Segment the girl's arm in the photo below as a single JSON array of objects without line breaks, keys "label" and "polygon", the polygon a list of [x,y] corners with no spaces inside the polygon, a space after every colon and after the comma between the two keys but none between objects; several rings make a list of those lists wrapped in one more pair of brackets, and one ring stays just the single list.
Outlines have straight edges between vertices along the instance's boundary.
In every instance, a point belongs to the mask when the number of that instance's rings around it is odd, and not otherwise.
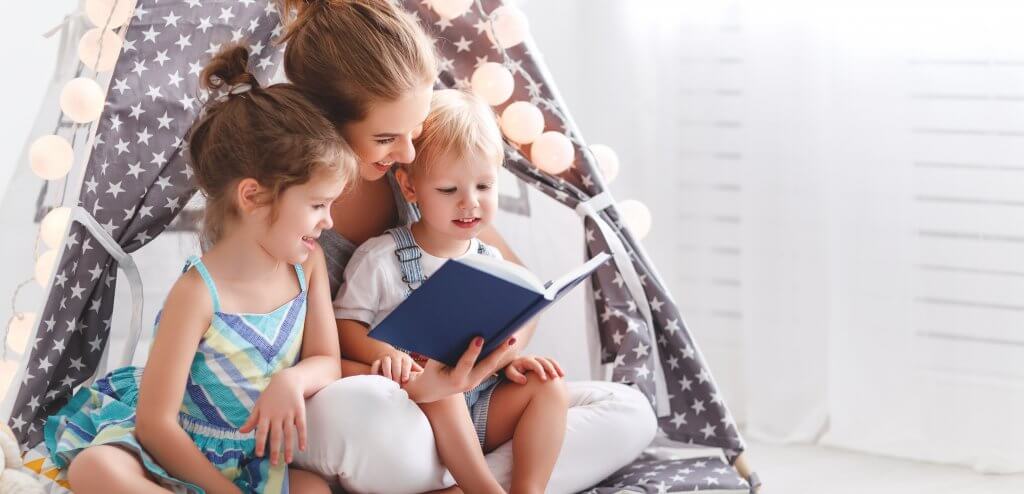
[{"label": "girl's arm", "polygon": [[210,463],[178,423],[178,418],[192,361],[202,336],[210,325],[213,310],[212,303],[202,279],[193,269],[181,276],[171,289],[162,312],[158,330],[141,380],[136,423],[136,437],[145,450],[172,476],[194,484],[211,493],[236,493],[241,492]]},{"label": "girl's arm", "polygon": [[312,253],[303,267],[309,277],[307,285],[307,311],[301,353],[301,359],[298,364],[281,372],[289,372],[297,377],[304,397],[308,398],[327,385],[341,378],[339,341],[335,333],[335,322],[330,297],[330,292],[325,259],[322,251],[318,246]]},{"label": "girl's arm", "polygon": [[[505,260],[518,264],[525,267],[521,260],[515,253],[496,229],[492,225],[488,225],[479,233],[478,238],[486,244],[490,245],[498,249],[501,253]],[[524,349],[532,338],[537,326],[537,318],[535,317],[525,324],[514,334],[515,342],[511,349],[499,363],[499,368],[505,366],[517,357],[522,349]]]},{"label": "girl's arm", "polygon": [[309,277],[307,283],[307,305],[300,360],[296,365],[277,372],[261,394],[250,416],[239,432],[256,431],[255,455],[263,456],[269,443],[271,464],[278,465],[280,454],[284,455],[284,461],[290,463],[293,458],[293,443],[296,435],[299,449],[305,451],[307,443],[307,436],[305,410],[305,399],[341,377],[340,355],[338,341],[335,337],[325,259],[321,250],[317,247],[302,266]]}]

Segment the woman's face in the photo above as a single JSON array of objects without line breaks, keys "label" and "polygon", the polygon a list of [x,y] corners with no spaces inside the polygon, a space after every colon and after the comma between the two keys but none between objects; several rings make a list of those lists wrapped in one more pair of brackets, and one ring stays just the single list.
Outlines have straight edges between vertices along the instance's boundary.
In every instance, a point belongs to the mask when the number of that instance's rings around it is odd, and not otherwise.
[{"label": "woman's face", "polygon": [[365,180],[373,181],[380,179],[394,163],[410,163],[416,154],[411,140],[417,137],[429,112],[433,90],[432,85],[426,84],[421,87],[407,93],[398,100],[373,103],[363,120],[345,125],[342,130],[342,134],[359,159],[359,174]]}]

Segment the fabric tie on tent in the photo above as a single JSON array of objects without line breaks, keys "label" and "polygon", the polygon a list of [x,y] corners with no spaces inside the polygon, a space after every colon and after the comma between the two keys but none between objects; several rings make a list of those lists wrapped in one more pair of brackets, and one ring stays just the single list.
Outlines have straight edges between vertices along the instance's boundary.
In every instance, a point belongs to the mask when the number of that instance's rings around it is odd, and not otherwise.
[{"label": "fabric tie on tent", "polygon": [[[273,2],[161,2],[157,0],[139,0],[124,39],[124,47],[112,74],[103,114],[96,125],[94,145],[86,164],[77,204],[90,214],[128,254],[137,250],[163,231],[195,193],[184,145],[185,134],[208,96],[198,89],[198,75],[208,59],[227,43],[238,42],[251,47],[250,69],[265,81],[278,69],[281,50],[274,42],[283,31]],[[36,333],[36,340],[26,360],[9,423],[23,447],[31,448],[40,442],[43,420],[66,403],[74,388],[94,376],[109,338],[118,265],[80,223],[72,224]]]},{"label": "fabric tie on tent", "polygon": [[[570,169],[555,177],[534,167],[524,154],[524,147],[507,144],[504,166],[520,179],[574,210],[582,204],[588,258],[602,251],[614,253],[611,244],[620,243],[629,259],[620,257],[598,269],[592,277],[603,363],[612,364],[612,381],[635,384],[656,406],[656,373],[663,373],[670,413],[659,422],[668,437],[677,441],[722,448],[731,463],[744,449],[744,443],[717,387],[673,300],[637,241],[622,224],[615,207],[589,202],[607,191],[592,155],[588,152],[537,51],[529,41],[502,50],[487,33],[489,26],[488,15],[503,4],[500,0],[477,0],[467,13],[452,19],[441,19],[425,1],[403,0],[403,4],[437,40],[435,44],[440,53],[440,81],[443,86],[469,90],[473,71],[485,62],[502,62],[513,72],[516,89],[506,102],[494,108],[497,114],[514,101],[529,101],[543,111],[546,129],[563,129],[572,140],[575,150],[575,161]],[[640,287],[629,287],[629,271],[635,271]]]}]

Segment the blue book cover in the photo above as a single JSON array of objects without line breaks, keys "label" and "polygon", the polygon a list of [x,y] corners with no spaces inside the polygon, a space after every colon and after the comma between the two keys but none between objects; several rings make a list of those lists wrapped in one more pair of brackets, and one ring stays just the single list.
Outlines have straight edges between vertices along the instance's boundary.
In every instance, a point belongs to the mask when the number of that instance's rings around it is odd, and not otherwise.
[{"label": "blue book cover", "polygon": [[470,256],[456,260],[448,260],[425,282],[369,332],[369,336],[406,350],[416,352],[453,367],[475,336],[482,336],[486,342],[479,358],[484,358],[529,320],[569,292],[610,257],[607,253],[600,253],[589,261],[559,278],[543,284],[528,270],[510,262],[484,256]]}]

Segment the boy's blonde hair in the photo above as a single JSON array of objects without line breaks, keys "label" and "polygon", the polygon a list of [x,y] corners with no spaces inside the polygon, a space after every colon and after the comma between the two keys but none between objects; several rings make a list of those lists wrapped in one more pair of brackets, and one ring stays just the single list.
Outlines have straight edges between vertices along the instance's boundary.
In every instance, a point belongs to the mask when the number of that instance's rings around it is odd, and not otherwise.
[{"label": "boy's blonde hair", "polygon": [[413,176],[426,171],[444,157],[459,160],[471,154],[481,155],[498,166],[502,163],[504,152],[502,135],[494,112],[485,102],[471,93],[450,89],[436,90],[432,98],[430,111],[423,124],[422,131],[413,141],[416,152],[416,156],[406,169]]}]

